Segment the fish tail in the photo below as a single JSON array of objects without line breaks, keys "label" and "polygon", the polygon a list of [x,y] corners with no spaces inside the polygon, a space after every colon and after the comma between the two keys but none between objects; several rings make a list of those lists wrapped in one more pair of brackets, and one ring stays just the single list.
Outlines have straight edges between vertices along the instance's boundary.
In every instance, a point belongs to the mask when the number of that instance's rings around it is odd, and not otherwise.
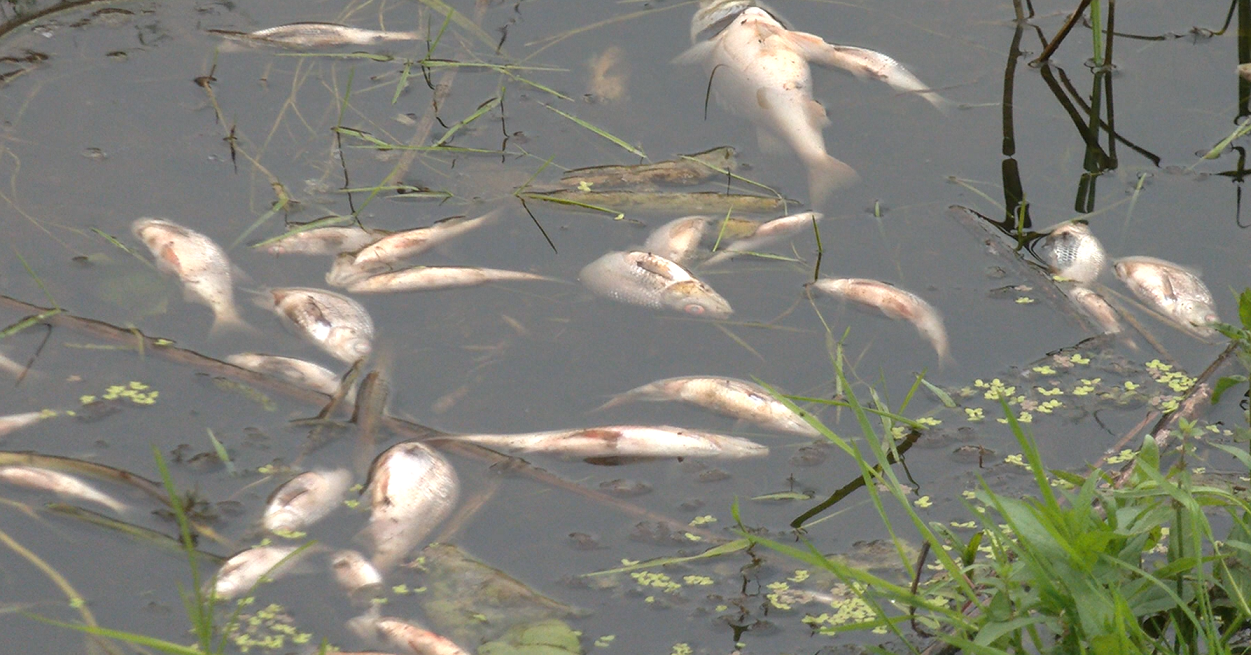
[{"label": "fish tail", "polygon": [[615,407],[626,404],[633,400],[632,394],[627,393],[623,393],[614,396],[598,407],[587,413],[593,413],[603,411]]},{"label": "fish tail", "polygon": [[213,323],[210,329],[210,337],[219,337],[228,334],[248,334],[255,333],[256,329],[243,320],[234,308],[230,307],[216,313]]},{"label": "fish tail", "polygon": [[847,164],[827,154],[821,156],[807,162],[808,170],[808,177],[812,207],[823,207],[836,190],[847,187],[859,181],[859,176],[854,169]]}]

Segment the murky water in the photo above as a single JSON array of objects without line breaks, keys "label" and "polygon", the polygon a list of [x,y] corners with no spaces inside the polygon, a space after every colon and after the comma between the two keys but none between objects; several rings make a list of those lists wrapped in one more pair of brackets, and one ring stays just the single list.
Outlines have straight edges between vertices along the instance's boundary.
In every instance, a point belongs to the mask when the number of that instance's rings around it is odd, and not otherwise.
[{"label": "murky water", "polygon": [[[674,404],[636,404],[588,415],[610,395],[662,377],[699,374],[755,377],[796,393],[829,397],[833,380],[825,324],[844,344],[850,373],[899,402],[923,368],[935,383],[954,389],[1009,376],[1018,368],[1089,336],[1035,290],[995,291],[1021,282],[945,212],[954,203],[1002,220],[1006,171],[1015,169],[1036,230],[1085,212],[1112,256],[1151,255],[1201,268],[1226,321],[1237,314],[1230,292],[1247,285],[1248,243],[1236,154],[1202,162],[1198,156],[1232,132],[1240,115],[1236,28],[1219,38],[1188,35],[1192,27],[1220,28],[1225,7],[1202,15],[1173,3],[1138,3],[1115,15],[1118,33],[1180,36],[1154,40],[1116,38],[1112,79],[1099,78],[1105,128],[1094,135],[1107,158],[1091,199],[1079,201],[1092,85],[1090,29],[1078,26],[1046,70],[1028,66],[1069,8],[1051,5],[1018,29],[1010,2],[927,3],[778,1],[775,9],[806,32],[889,53],[962,107],[946,118],[923,102],[837,72],[815,71],[816,96],[828,109],[827,146],[864,178],[834,200],[821,227],[821,275],[881,278],[918,292],[945,314],[955,363],[938,370],[933,352],[910,326],[803,295],[816,263],[816,239],[806,233],[772,250],[801,261],[739,259],[705,274],[737,312],[724,324],[609,303],[572,283],[581,267],[605,252],[641,243],[647,229],[681,214],[630,212],[624,220],[530,200],[527,212],[511,194],[523,183],[550,184],[567,168],[639,162],[639,157],[548,108],[575,115],[659,160],[727,144],[738,148],[744,175],[795,199],[807,196],[806,173],[798,160],[761,153],[750,124],[711,103],[704,118],[704,72],[668,63],[686,48],[693,3],[484,2],[481,36],[452,24],[432,55],[439,60],[516,65],[506,74],[480,68],[433,68],[429,83],[444,89],[426,145],[494,98],[501,102],[456,133],[451,145],[503,153],[418,152],[399,181],[452,195],[442,202],[367,191],[392,175],[404,153],[372,149],[332,128],[350,127],[392,144],[408,143],[430,114],[434,95],[418,65],[427,43],[368,47],[385,62],[353,57],[354,47],[326,56],[266,48],[227,52],[207,29],[248,30],[300,20],[338,21],[361,27],[437,32],[443,17],[419,2],[89,3],[25,20],[39,5],[3,3],[4,16],[17,25],[0,36],[5,84],[0,91],[0,214],[8,241],[0,258],[0,293],[146,333],[215,358],[250,349],[331,362],[248,301],[266,286],[322,286],[328,259],[269,256],[247,245],[281,232],[283,223],[357,211],[369,226],[395,230],[503,205],[505,220],[447,244],[421,261],[532,271],[571,283],[508,283],[458,291],[360,298],[379,326],[378,359],[391,377],[390,413],[448,432],[522,432],[611,423],[675,424],[754,437],[773,449],[767,460],[711,463],[663,461],[606,468],[536,456],[531,463],[587,488],[642,482],[650,492],[627,499],[635,507],[731,535],[730,503],[742,500],[744,522],[785,535],[791,519],[857,476],[844,455]],[[699,551],[705,543],[656,536],[639,518],[482,461],[454,456],[467,497],[494,491],[448,540],[543,591],[593,613],[573,621],[587,650],[626,652],[746,652],[813,652],[836,642],[812,634],[801,618],[830,608],[773,606],[763,585],[791,578],[793,565],[775,558],[759,569],[743,554],[668,572],[711,577],[668,592],[623,575],[607,589],[588,588],[574,576],[636,560]],[[215,505],[217,531],[242,546],[260,539],[254,524],[275,480],[256,470],[297,460],[310,430],[289,424],[319,409],[271,392],[264,401],[198,370],[69,329],[38,327],[0,340],[0,354],[35,365],[24,381],[0,394],[0,413],[79,409],[83,399],[135,381],[159,392],[155,405],[116,402],[117,411],[89,421],[62,416],[2,437],[3,448],[83,458],[157,478],[152,447],[171,459],[210,451],[209,430],[228,447],[241,475],[174,462],[174,480]],[[101,625],[191,643],[177,589],[192,584],[182,555],[42,511],[44,496],[4,487],[0,528],[59,572],[83,597]],[[213,340],[208,309],[182,301],[178,287],[100,236],[103,232],[137,248],[128,225],[143,215],[166,216],[216,239],[248,278],[238,284],[239,301],[256,334]],[[980,422],[956,410],[907,457],[908,471],[938,521],[961,517],[960,495],[980,469],[958,446],[981,445],[988,479],[1012,482],[1015,444],[990,401],[965,401],[986,411]],[[1031,414],[1048,465],[1073,468],[1095,459],[1145,414],[1146,405],[1096,406],[1069,392],[1064,412]],[[349,649],[365,647],[342,626],[355,609],[320,569],[262,587],[257,603],[282,603],[299,629]],[[0,549],[0,606],[78,621],[61,592],[29,560]],[[1046,388],[1148,384],[1142,364],[1162,356],[1140,341],[1142,351],[1120,345],[1067,373],[1043,374]],[[823,552],[843,552],[884,535],[865,497],[853,494],[808,535]],[[8,612],[0,615],[0,651],[78,652],[82,636]],[[1220,350],[1143,317],[1180,369],[1197,374]],[[310,535],[331,547],[348,546],[367,514],[343,509]],[[128,521],[173,534],[148,500],[110,486],[134,505]],[[350,437],[311,454],[300,466],[347,465],[353,456]],[[391,593],[387,614],[422,618],[413,595]],[[748,498],[792,489],[812,493],[815,500],[772,504]],[[859,433],[850,417],[827,409],[821,417],[846,437]],[[275,182],[292,200],[274,216]],[[937,405],[921,393],[910,410],[923,414]],[[1237,420],[1227,400],[1209,420]],[[599,548],[578,547],[572,533],[590,535]],[[472,22],[473,2],[449,3]],[[0,322],[13,323],[25,314],[6,307]],[[1005,68],[1011,72],[1010,107],[1004,108]],[[407,572],[387,583],[419,585]],[[1125,357],[1128,373],[1104,366]]]}]

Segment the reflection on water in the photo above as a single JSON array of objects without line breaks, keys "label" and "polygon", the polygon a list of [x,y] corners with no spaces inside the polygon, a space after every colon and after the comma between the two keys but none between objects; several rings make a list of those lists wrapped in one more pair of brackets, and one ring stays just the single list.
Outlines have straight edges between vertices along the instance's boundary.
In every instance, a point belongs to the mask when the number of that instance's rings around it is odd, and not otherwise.
[{"label": "reflection on water", "polygon": [[[1242,215],[1243,141],[1200,159],[1237,129],[1248,95],[1233,66],[1250,51],[1233,33],[1189,32],[1223,20],[1166,5],[1123,7],[1098,51],[1113,64],[1088,67],[1092,30],[1078,24],[1044,67],[1029,66],[1063,22],[1006,2],[968,2],[936,12],[903,0],[855,4],[797,0],[773,3],[790,22],[829,41],[886,51],[961,107],[945,118],[917,98],[816,69],[814,87],[833,124],[823,132],[829,153],[854,164],[863,181],[834,195],[819,226],[759,247],[764,253],[693,270],[734,308],[724,322],[612,303],[573,283],[588,262],[644,243],[650,230],[686,214],[708,213],[710,226],[793,214],[809,191],[803,162],[759,150],[751,123],[706,102],[707,76],[669,61],[688,47],[693,3],[469,3],[447,21],[427,3],[0,4],[0,214],[9,244],[0,261],[0,293],[52,311],[2,339],[0,416],[52,410],[58,415],[7,432],[0,447],[99,463],[157,479],[152,448],[164,454],[202,532],[197,547],[219,557],[258,543],[265,498],[295,471],[358,467],[397,440],[446,433],[508,434],[607,425],[675,425],[749,438],[770,447],[768,458],[738,461],[664,460],[603,467],[537,454],[520,463],[461,443],[444,448],[463,485],[457,510],[433,535],[569,607],[584,649],[630,652],[811,652],[834,643],[802,620],[829,621],[846,608],[833,581],[763,553],[739,553],[663,569],[585,578],[578,575],[648,558],[692,554],[735,534],[729,505],[740,498],[744,524],[789,540],[793,521],[821,551],[859,554],[881,534],[852,463],[822,440],[778,435],[684,403],[629,403],[590,413],[614,396],[660,379],[696,375],[755,379],[813,399],[835,395],[832,358],[841,355],[857,384],[876,383],[883,399],[898,407],[922,370],[957,406],[918,391],[906,412],[935,426],[909,437],[903,465],[929,520],[951,521],[976,474],[1007,488],[1021,480],[1013,440],[998,419],[1000,395],[1033,430],[1051,467],[1073,467],[1098,458],[1153,409],[1170,409],[1219,349],[1149,318],[1106,272],[1097,281],[1153,335],[1073,345],[1097,333],[1053,282],[1019,258],[1044,227],[1083,214],[1111,257],[1150,256],[1201,268],[1221,316],[1236,314],[1227,290],[1245,285],[1248,247]],[[390,393],[367,394],[381,412],[352,425],[346,407],[317,418],[328,397],[220,363],[240,351],[305,358],[342,373],[347,370],[254,303],[276,287],[323,287],[331,257],[275,255],[253,245],[314,220],[396,232],[500,208],[499,219],[423,253],[411,263],[525,271],[568,283],[504,282],[451,291],[357,296],[376,324],[375,359],[355,375],[384,372]],[[143,530],[121,531],[43,507],[53,496],[7,484],[0,492],[0,530],[64,576],[99,624],[190,643],[178,589],[194,585],[184,557],[145,531],[177,532],[162,501],[128,483],[91,477],[130,508],[114,517]],[[253,641],[291,630],[353,649],[367,646],[345,624],[363,611],[336,586],[326,555],[361,547],[368,507],[341,507],[309,530],[317,555],[256,595]],[[211,310],[185,301],[179,282],[159,274],[129,227],[140,216],[165,216],[221,244],[234,266],[239,311],[256,332],[211,337]],[[78,652],[83,637],[7,610],[86,620],[31,559],[0,548],[0,651]],[[945,365],[911,326],[804,292],[815,277],[879,279],[912,291],[943,313],[953,362]],[[209,30],[245,32],[295,21],[334,21],[365,29],[418,32],[422,40],[308,50],[265,47],[228,52]],[[673,187],[682,166],[660,167],[645,202],[614,185],[617,172],[561,179],[571,169],[668,161],[709,152],[725,173]],[[432,620],[422,570],[403,568],[387,578],[385,616]],[[846,411],[806,405],[839,433],[856,431]],[[6,325],[42,311],[4,302],[0,314]],[[755,198],[752,210],[725,201],[726,190]],[[957,215],[982,222],[976,233],[955,227]],[[688,206],[687,190],[721,205]],[[1209,421],[1237,419],[1224,402]]]}]

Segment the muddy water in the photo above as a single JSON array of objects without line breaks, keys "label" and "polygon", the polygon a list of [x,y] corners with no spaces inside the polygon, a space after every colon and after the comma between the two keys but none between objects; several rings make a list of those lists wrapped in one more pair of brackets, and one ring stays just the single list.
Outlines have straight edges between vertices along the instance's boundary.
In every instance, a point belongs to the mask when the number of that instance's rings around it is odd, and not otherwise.
[{"label": "muddy water", "polygon": [[[1086,213],[1112,256],[1151,255],[1201,268],[1227,321],[1237,314],[1229,292],[1247,284],[1247,244],[1236,155],[1201,162],[1199,156],[1235,129],[1241,111],[1235,37],[1188,34],[1195,22],[1217,29],[1225,11],[1199,16],[1164,2],[1136,5],[1116,15],[1116,31],[1164,39],[1116,38],[1114,74],[1099,77],[1101,159],[1087,152],[1092,87],[1090,30],[1078,26],[1045,70],[1027,65],[1064,20],[1060,8],[1018,24],[1010,3],[792,2],[775,6],[792,23],[829,40],[888,52],[961,106],[946,118],[921,101],[834,71],[815,71],[816,93],[831,117],[826,146],[864,178],[825,208],[819,275],[881,278],[919,293],[944,313],[955,363],[942,368],[913,328],[803,293],[818,268],[816,236],[805,233],[771,250],[797,261],[741,258],[703,274],[737,310],[723,325],[609,303],[573,284],[579,269],[605,252],[643,242],[647,229],[682,213],[630,211],[625,219],[512,198],[520,184],[550,185],[565,168],[640,162],[640,157],[547,108],[577,116],[658,160],[728,144],[738,149],[742,174],[793,199],[807,196],[805,169],[793,158],[760,151],[751,125],[712,102],[704,116],[705,74],[668,63],[686,48],[693,3],[493,3],[481,12],[482,37],[453,24],[433,51],[437,60],[515,65],[508,71],[443,67],[421,74],[427,43],[337,48],[331,57],[277,49],[226,51],[208,29],[249,30],[304,19],[436,34],[443,18],[420,3],[94,3],[26,19],[36,7],[6,4],[0,115],[0,212],[8,244],[0,258],[0,293],[167,339],[213,358],[249,349],[331,362],[250,302],[266,286],[322,286],[327,259],[271,256],[247,247],[295,222],[354,212],[370,227],[398,229],[505,206],[505,220],[439,248],[422,262],[528,270],[570,283],[504,283],[460,291],[360,298],[379,326],[378,361],[391,377],[390,413],[448,432],[520,432],[607,423],[670,423],[758,438],[773,450],[764,461],[708,463],[664,461],[603,468],[536,455],[533,464],[592,490],[642,485],[634,507],[731,535],[730,504],[739,497],[745,523],[785,535],[790,520],[855,477],[855,466],[828,446],[773,435],[683,406],[641,403],[588,415],[610,395],[665,376],[704,374],[757,378],[799,394],[830,397],[834,378],[826,341],[841,339],[850,377],[899,403],[923,368],[939,386],[970,391],[966,411],[945,412],[921,392],[907,412],[943,420],[907,457],[908,472],[934,521],[961,517],[960,495],[978,471],[1007,485],[1020,478],[1004,459],[1018,449],[976,380],[1066,391],[1064,412],[1030,414],[1049,465],[1074,468],[1096,458],[1168,391],[1144,366],[1156,358],[1195,375],[1220,351],[1143,316],[1169,355],[1116,343],[1068,369],[1038,359],[1090,336],[1036,289],[1006,289],[1024,282],[946,214],[948,205],[962,204],[997,220],[1026,213],[1034,230]],[[171,460],[176,483],[209,502],[216,530],[240,547],[254,542],[263,500],[279,481],[257,470],[298,460],[310,430],[290,423],[319,409],[271,390],[264,397],[215,379],[215,374],[64,327],[29,329],[0,341],[0,353],[34,367],[0,396],[0,412],[77,411],[1,437],[0,446],[102,462],[154,478],[153,446]],[[627,652],[732,652],[813,652],[832,643],[800,620],[829,606],[778,607],[766,585],[794,578],[793,565],[777,558],[758,568],[743,554],[668,572],[683,587],[667,590],[624,575],[600,590],[573,578],[631,560],[696,552],[706,543],[660,533],[631,515],[484,461],[453,456],[468,497],[492,493],[448,540],[551,595],[593,612],[574,621],[587,649]],[[192,585],[187,563],[176,553],[39,510],[50,497],[5,487],[3,513],[0,529],[44,559],[78,590],[102,625],[189,643],[177,588]],[[138,248],[128,225],[146,215],[166,216],[214,238],[244,274],[236,294],[254,334],[211,339],[209,310],[183,301],[178,287],[96,233]],[[298,629],[347,648],[364,648],[342,625],[357,612],[318,568],[265,587],[256,602],[282,604]],[[450,145],[502,153],[418,152],[398,180],[448,196],[444,201],[368,191],[391,177],[405,153],[368,148],[332,128],[349,127],[390,143],[431,143],[493,98],[503,100],[457,132]],[[0,556],[0,604],[76,621],[62,594],[27,560],[5,548]],[[825,552],[851,552],[884,534],[864,496],[851,495],[808,535]],[[0,650],[77,652],[80,635],[1,613]],[[352,545],[365,511],[343,509],[310,534],[330,547]],[[84,421],[83,399],[134,382],[160,392],[152,405],[119,398]],[[1123,390],[1127,380],[1151,389],[1146,398],[1099,404],[1071,393],[1084,386]],[[348,437],[299,460],[300,467],[346,465],[355,455]],[[128,521],[172,534],[149,500],[110,486],[133,505]],[[228,447],[239,475],[204,461],[209,429]],[[392,593],[387,614],[422,618],[414,596]],[[825,409],[820,416],[844,437],[859,435],[848,415]],[[792,489],[815,498],[778,504],[746,499]],[[1053,366],[1032,383],[1011,377],[1035,366]],[[453,2],[468,21],[477,17],[471,2]],[[0,310],[6,325],[26,315],[12,307]],[[1210,420],[1237,420],[1228,402]],[[206,551],[229,555],[230,546],[201,542]],[[351,56],[358,49],[390,58],[380,61]],[[987,448],[980,463],[962,445]],[[1098,168],[1092,193],[1082,175]]]}]

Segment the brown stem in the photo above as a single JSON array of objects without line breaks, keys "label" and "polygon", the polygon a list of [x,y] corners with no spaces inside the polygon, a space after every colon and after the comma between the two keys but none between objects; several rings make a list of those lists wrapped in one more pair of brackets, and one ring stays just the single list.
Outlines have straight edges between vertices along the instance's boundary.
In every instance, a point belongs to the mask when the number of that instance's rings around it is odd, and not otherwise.
[{"label": "brown stem", "polygon": [[1055,37],[1048,43],[1039,57],[1030,63],[1036,65],[1049,60],[1052,55],[1080,19],[1089,5],[1091,0],[1081,0],[1077,9],[1067,20]]}]

